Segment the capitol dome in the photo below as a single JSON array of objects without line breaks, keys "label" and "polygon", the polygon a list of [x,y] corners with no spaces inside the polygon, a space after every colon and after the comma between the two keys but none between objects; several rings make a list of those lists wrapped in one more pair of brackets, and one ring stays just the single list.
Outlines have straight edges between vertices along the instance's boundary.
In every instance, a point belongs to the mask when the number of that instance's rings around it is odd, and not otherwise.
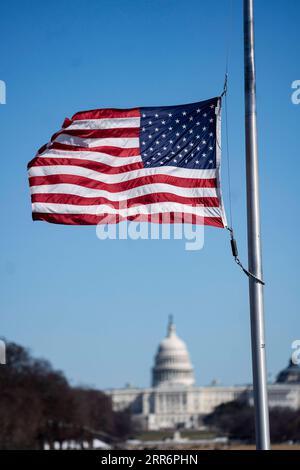
[{"label": "capitol dome", "polygon": [[170,316],[168,327],[167,336],[160,342],[155,358],[155,362],[152,371],[152,385],[155,387],[165,385],[182,385],[186,386],[193,385],[195,381],[193,369],[185,343],[177,336],[175,325],[172,318]]},{"label": "capitol dome", "polygon": [[278,374],[276,381],[276,383],[300,384],[300,368],[298,364],[294,364],[292,360],[290,360],[288,366]]}]

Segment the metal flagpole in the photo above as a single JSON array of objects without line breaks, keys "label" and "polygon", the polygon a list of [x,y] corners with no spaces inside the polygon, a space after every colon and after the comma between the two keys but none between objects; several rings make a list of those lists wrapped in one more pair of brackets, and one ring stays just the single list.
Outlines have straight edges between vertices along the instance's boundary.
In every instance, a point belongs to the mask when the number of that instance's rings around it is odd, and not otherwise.
[{"label": "metal flagpole", "polygon": [[[253,0],[244,0],[244,62],[245,96],[245,122],[246,156],[247,202],[248,244],[248,257],[249,271],[259,279],[262,279],[262,268],[260,226],[259,183],[257,139],[256,114],[256,95],[255,72],[254,43]],[[253,381],[256,434],[256,449],[261,450],[266,450],[270,448],[267,382],[265,351],[264,322],[263,285],[250,276],[249,281],[250,314],[251,322],[251,334]]]}]

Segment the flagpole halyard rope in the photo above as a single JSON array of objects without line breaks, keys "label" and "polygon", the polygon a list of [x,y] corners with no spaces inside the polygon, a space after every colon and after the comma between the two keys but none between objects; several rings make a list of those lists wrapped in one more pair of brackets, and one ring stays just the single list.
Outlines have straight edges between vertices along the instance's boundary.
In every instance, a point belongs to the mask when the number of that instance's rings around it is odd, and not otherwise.
[{"label": "flagpole halyard rope", "polygon": [[230,226],[226,227],[230,234],[230,241],[232,254],[234,259],[236,263],[248,277],[253,279],[260,284],[265,285],[265,282],[261,279],[260,279],[244,267],[242,263],[239,258],[238,249],[236,240],[234,236],[233,225],[232,209],[231,186],[231,170],[230,161],[229,142],[228,119],[227,93],[228,89],[228,78],[229,44],[227,50],[226,66],[223,90],[220,96],[222,100],[224,96],[225,106],[225,126],[226,142],[227,164],[228,193],[229,201],[229,212]]},{"label": "flagpole halyard rope", "polygon": [[227,86],[228,76],[228,72],[226,68],[224,83],[223,90],[220,96],[222,98],[225,94],[226,96],[227,90]]},{"label": "flagpole halyard rope", "polygon": [[237,244],[232,227],[226,227],[227,229],[230,233],[230,239],[232,254],[236,263],[239,265],[242,270],[248,277],[253,279],[257,282],[265,286],[265,282],[261,279],[260,279],[244,267],[238,256],[238,249]]},{"label": "flagpole halyard rope", "polygon": [[227,161],[228,183],[229,211],[230,225],[226,227],[230,234],[230,241],[232,253],[234,259],[237,264],[248,277],[253,279],[260,284],[265,285],[265,282],[261,279],[260,279],[244,267],[238,256],[238,249],[236,240],[234,236],[233,225],[232,209],[231,186],[231,176],[230,163],[229,140],[228,123],[227,100],[228,77],[228,73],[226,70],[223,91],[220,97],[225,96],[225,122],[226,144]]}]

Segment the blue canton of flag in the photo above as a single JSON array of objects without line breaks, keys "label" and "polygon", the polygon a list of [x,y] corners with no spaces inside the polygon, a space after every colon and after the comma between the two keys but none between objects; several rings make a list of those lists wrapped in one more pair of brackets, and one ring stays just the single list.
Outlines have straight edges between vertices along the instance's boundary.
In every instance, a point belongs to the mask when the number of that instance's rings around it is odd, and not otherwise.
[{"label": "blue canton of flag", "polygon": [[216,167],[217,124],[218,102],[218,98],[214,98],[209,100],[198,103],[177,106],[161,107],[153,107],[141,108],[141,123],[140,138],[141,154],[145,167],[172,166],[196,169],[211,169]]}]

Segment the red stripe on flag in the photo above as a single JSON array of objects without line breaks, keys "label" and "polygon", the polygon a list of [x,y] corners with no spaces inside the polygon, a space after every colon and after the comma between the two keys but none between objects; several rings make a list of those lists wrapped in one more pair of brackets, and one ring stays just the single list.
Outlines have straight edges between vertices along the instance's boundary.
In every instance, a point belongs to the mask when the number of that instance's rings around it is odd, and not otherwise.
[{"label": "red stripe on flag", "polygon": [[150,184],[162,183],[180,187],[191,188],[214,188],[218,185],[216,179],[200,179],[175,177],[167,175],[159,174],[141,177],[118,183],[106,183],[89,178],[80,176],[59,174],[60,175],[37,176],[28,178],[30,186],[34,186],[54,184],[72,184],[95,189],[103,189],[112,192],[126,191],[133,188]]},{"label": "red stripe on flag", "polygon": [[72,121],[77,120],[99,119],[104,118],[119,118],[136,117],[140,117],[140,108],[125,109],[121,109],[111,108],[109,109],[100,109],[90,110],[78,112],[72,116]]},{"label": "red stripe on flag", "polygon": [[32,194],[31,199],[33,203],[38,202],[57,204],[84,205],[98,205],[105,204],[117,209],[122,209],[139,205],[153,204],[163,202],[172,202],[195,206],[199,205],[207,207],[219,207],[219,201],[217,197],[200,197],[190,198],[163,192],[165,193],[155,193],[139,196],[123,201],[112,201],[103,197],[84,197],[75,195],[52,193],[51,194],[41,193]]},{"label": "red stripe on flag", "polygon": [[38,154],[41,155],[44,151],[48,149],[77,151],[81,151],[98,152],[108,154],[112,156],[118,157],[122,157],[139,156],[140,154],[140,148],[126,148],[107,146],[91,147],[87,147],[72,145],[65,144],[58,142],[52,142],[50,145],[45,145],[39,149]]},{"label": "red stripe on flag", "polygon": [[98,162],[88,160],[72,158],[68,158],[36,157],[29,163],[28,168],[34,167],[45,166],[61,165],[68,166],[76,166],[108,174],[116,174],[128,172],[137,170],[144,169],[144,166],[142,162],[138,162],[126,165],[115,167]]},{"label": "red stripe on flag", "polygon": [[75,136],[83,138],[91,138],[122,137],[126,138],[135,137],[139,137],[140,131],[139,126],[134,128],[121,128],[99,129],[64,129],[56,133],[52,136],[51,141],[54,141],[58,136],[62,134],[66,135]]},{"label": "red stripe on flag", "polygon": [[127,220],[139,222],[149,222],[162,224],[163,223],[189,223],[199,225],[208,225],[220,228],[224,228],[224,226],[221,218],[217,217],[200,217],[193,214],[175,213],[170,213],[167,221],[163,218],[167,214],[145,215],[130,216],[125,218],[118,215],[104,214],[100,215],[74,214],[60,214],[38,213],[33,213],[32,216],[33,220],[47,221],[48,222],[57,224],[74,225],[97,225],[98,223],[107,224],[107,223],[114,224]]}]

